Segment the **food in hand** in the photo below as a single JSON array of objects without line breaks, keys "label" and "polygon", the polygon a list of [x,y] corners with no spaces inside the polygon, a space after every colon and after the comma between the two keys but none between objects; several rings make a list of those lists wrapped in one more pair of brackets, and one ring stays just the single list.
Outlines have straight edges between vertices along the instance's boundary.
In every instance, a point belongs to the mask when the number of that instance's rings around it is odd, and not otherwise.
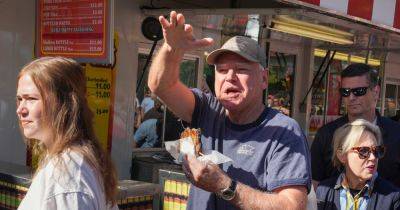
[{"label": "food in hand", "polygon": [[[182,151],[192,151],[194,146],[194,155],[197,157],[201,155],[202,155],[201,149],[200,134],[200,129],[196,129],[186,128],[181,134],[180,138],[181,137],[179,146],[179,150]],[[191,137],[191,141],[188,142],[186,138],[185,140],[186,137]]]}]

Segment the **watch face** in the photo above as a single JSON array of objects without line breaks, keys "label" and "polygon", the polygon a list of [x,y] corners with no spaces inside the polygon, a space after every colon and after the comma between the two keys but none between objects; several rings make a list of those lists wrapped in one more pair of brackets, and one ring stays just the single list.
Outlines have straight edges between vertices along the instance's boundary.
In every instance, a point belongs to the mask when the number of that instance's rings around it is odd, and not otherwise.
[{"label": "watch face", "polygon": [[235,195],[237,182],[233,180],[232,181],[232,182],[230,186],[226,189],[221,192],[220,196],[225,200],[231,200],[233,199]]},{"label": "watch face", "polygon": [[224,192],[223,195],[224,199],[229,200],[233,198],[235,194],[235,192],[231,190],[228,190]]}]

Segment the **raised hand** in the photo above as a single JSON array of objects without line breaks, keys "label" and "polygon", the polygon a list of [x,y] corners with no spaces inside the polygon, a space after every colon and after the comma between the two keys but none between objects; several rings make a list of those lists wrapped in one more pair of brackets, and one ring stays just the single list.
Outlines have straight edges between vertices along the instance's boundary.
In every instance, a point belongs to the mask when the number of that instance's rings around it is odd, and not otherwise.
[{"label": "raised hand", "polygon": [[172,50],[188,51],[199,48],[211,45],[213,44],[213,39],[211,38],[196,39],[193,34],[193,27],[189,24],[185,24],[185,17],[180,13],[177,14],[175,11],[171,11],[170,15],[170,19],[169,21],[162,16],[159,17],[159,20],[163,29],[163,33],[165,42]]}]

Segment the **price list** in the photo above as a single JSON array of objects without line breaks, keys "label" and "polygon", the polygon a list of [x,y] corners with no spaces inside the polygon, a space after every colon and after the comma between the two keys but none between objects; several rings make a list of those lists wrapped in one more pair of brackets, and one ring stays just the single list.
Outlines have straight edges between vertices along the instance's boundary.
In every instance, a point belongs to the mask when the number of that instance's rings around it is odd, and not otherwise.
[{"label": "price list", "polygon": [[91,109],[94,114],[94,129],[96,134],[100,141],[102,146],[107,149],[109,126],[109,121],[111,113],[110,112],[111,103],[112,81],[112,70],[98,67],[94,67],[88,64],[86,66],[86,82],[88,103]]},{"label": "price list", "polygon": [[106,19],[107,13],[107,0],[39,0],[38,11],[38,21],[40,33],[40,38],[39,43],[40,49],[39,56],[52,55],[61,55],[71,57],[98,57],[102,58],[106,57],[107,31],[107,23]]}]

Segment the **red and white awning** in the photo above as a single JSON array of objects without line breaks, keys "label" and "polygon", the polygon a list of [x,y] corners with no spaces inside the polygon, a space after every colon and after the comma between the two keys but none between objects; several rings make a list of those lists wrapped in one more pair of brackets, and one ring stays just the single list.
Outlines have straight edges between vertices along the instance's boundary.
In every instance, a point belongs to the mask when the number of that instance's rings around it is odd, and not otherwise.
[{"label": "red and white awning", "polygon": [[331,13],[336,14],[341,14],[346,16],[350,16],[363,19],[375,25],[384,26],[388,26],[384,28],[392,27],[400,30],[400,0],[280,0],[283,2],[287,2],[296,4],[300,4],[304,6],[310,6],[315,8],[314,4],[315,5]]}]

